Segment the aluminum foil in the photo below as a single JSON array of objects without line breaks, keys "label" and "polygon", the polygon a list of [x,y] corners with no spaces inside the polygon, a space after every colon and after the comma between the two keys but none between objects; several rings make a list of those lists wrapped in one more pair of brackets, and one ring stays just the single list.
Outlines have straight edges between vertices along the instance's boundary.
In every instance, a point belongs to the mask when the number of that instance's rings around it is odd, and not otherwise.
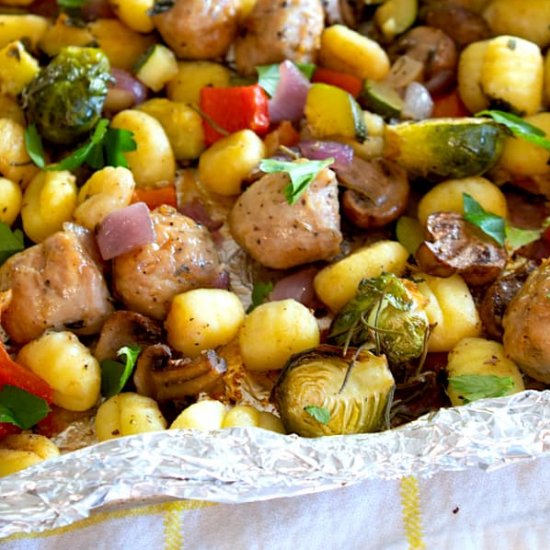
[{"label": "aluminum foil", "polygon": [[237,428],[212,432],[173,430],[113,440],[75,451],[2,479],[0,483],[0,537],[20,532],[36,532],[63,526],[89,516],[92,512],[122,503],[129,505],[174,498],[236,503],[313,493],[372,479],[391,479],[409,475],[428,477],[438,472],[473,468],[491,469],[550,454],[550,390],[542,392],[528,391],[506,398],[483,400],[458,408],[443,409],[394,430],[375,434],[307,439],[250,428]]}]

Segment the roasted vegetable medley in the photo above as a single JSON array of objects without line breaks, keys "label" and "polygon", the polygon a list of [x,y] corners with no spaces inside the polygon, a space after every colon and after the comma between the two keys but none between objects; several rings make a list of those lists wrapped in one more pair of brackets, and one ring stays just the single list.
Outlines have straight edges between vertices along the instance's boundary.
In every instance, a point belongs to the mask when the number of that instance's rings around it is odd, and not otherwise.
[{"label": "roasted vegetable medley", "polygon": [[169,428],[213,429],[248,426],[311,437],[387,430],[436,409],[533,389],[544,390],[550,382],[550,138],[550,4],[547,0],[218,0],[0,0],[0,476],[59,454],[56,437],[71,425],[92,418],[96,441]]}]

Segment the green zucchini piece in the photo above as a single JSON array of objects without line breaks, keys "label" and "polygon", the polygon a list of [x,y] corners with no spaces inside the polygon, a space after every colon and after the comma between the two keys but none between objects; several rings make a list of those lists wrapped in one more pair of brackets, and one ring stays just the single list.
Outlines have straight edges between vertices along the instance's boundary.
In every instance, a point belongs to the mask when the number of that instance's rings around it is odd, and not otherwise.
[{"label": "green zucchini piece", "polygon": [[403,106],[403,100],[396,90],[387,84],[377,81],[367,79],[364,83],[359,99],[360,103],[368,110],[377,114],[385,118],[400,118],[401,113]]}]

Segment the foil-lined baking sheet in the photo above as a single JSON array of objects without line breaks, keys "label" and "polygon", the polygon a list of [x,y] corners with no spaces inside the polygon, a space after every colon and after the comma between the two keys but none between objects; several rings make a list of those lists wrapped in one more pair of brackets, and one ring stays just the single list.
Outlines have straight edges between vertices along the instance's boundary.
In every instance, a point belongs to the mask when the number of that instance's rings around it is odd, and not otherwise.
[{"label": "foil-lined baking sheet", "polygon": [[236,503],[300,495],[327,490],[371,479],[392,479],[409,475],[428,477],[442,471],[458,471],[473,467],[491,469],[520,461],[550,455],[550,390],[541,392],[528,391],[505,398],[483,400],[458,408],[443,409],[396,429],[381,433],[308,439],[251,428],[236,428],[211,432],[172,430],[113,440],[72,452],[0,480],[0,538],[19,532],[37,532],[67,525],[88,516],[93,512],[122,503],[129,505],[174,498]]}]

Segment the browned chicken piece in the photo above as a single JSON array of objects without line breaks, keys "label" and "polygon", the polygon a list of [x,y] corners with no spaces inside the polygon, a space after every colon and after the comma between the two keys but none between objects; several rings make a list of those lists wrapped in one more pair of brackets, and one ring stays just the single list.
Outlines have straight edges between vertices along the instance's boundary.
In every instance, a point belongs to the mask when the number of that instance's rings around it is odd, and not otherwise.
[{"label": "browned chicken piece", "polygon": [[494,281],[506,266],[507,255],[505,249],[480,237],[476,228],[464,220],[461,214],[453,212],[437,212],[429,216],[426,223],[426,241],[422,243],[415,254],[416,259],[420,269],[428,274],[445,278],[458,272],[469,285],[481,285]]},{"label": "browned chicken piece", "polygon": [[533,378],[545,383],[550,383],[550,260],[545,260],[529,277],[526,282],[510,303],[505,313],[503,321],[504,333],[503,342],[506,355],[517,364],[520,369]]},{"label": "browned chicken piece", "polygon": [[104,323],[97,343],[94,350],[94,355],[99,362],[105,359],[115,359],[119,350],[124,346],[133,345],[138,345],[142,347],[158,343],[163,338],[163,333],[162,328],[158,322],[138,313],[130,311],[121,310],[113,313]]},{"label": "browned chicken piece", "polygon": [[139,357],[133,379],[139,393],[153,398],[158,401],[177,400],[211,390],[223,382],[223,375],[227,369],[225,360],[218,355],[215,350],[205,350],[195,358],[172,358],[171,352],[167,345],[160,344],[146,348]]},{"label": "browned chicken piece", "polygon": [[235,42],[235,59],[238,71],[244,75],[256,75],[256,66],[281,62],[286,59],[299,63],[314,62],[320,45],[320,37],[324,27],[324,13],[320,0],[258,0],[247,19]]},{"label": "browned chicken piece", "polygon": [[484,293],[479,309],[480,317],[488,336],[497,340],[502,340],[503,332],[502,322],[506,309],[513,298],[522,287],[530,273],[537,267],[534,261],[523,259],[519,264],[507,269],[498,277]]},{"label": "browned chicken piece", "polygon": [[2,325],[12,340],[17,343],[22,344],[38,337],[47,329],[69,329],[80,335],[94,334],[100,330],[103,323],[113,310],[108,289],[101,271],[89,254],[85,245],[75,233],[62,231],[54,234],[41,243],[31,247],[9,258],[0,269],[0,290],[12,289],[12,300],[2,315]]},{"label": "browned chicken piece", "polygon": [[378,228],[388,224],[398,218],[406,210],[410,189],[406,171],[393,162],[382,159],[365,160],[355,156],[353,160],[348,166],[335,168],[338,180],[346,190],[343,194],[342,201],[343,210],[348,219],[357,226],[365,228]]},{"label": "browned chicken piece", "polygon": [[164,40],[178,57],[186,59],[210,59],[222,57],[226,54],[237,33],[238,0],[175,0],[173,7],[153,16],[154,24]]},{"label": "browned chicken piece", "polygon": [[280,172],[263,176],[248,188],[239,198],[230,213],[229,222],[231,232],[235,240],[256,260],[268,268],[283,269],[320,260],[330,259],[338,253],[342,237],[340,230],[340,223],[337,182],[334,173],[328,169],[322,169],[295,204],[290,205],[285,198],[284,189],[289,183],[288,175]]},{"label": "browned chicken piece", "polygon": [[216,285],[221,269],[216,249],[208,230],[191,219],[171,207],[164,205],[154,210],[151,215],[156,235],[156,241],[115,258],[113,262],[113,276],[114,292],[124,303],[128,309],[159,320],[165,319],[172,299],[177,294],[196,288],[208,288]]}]

